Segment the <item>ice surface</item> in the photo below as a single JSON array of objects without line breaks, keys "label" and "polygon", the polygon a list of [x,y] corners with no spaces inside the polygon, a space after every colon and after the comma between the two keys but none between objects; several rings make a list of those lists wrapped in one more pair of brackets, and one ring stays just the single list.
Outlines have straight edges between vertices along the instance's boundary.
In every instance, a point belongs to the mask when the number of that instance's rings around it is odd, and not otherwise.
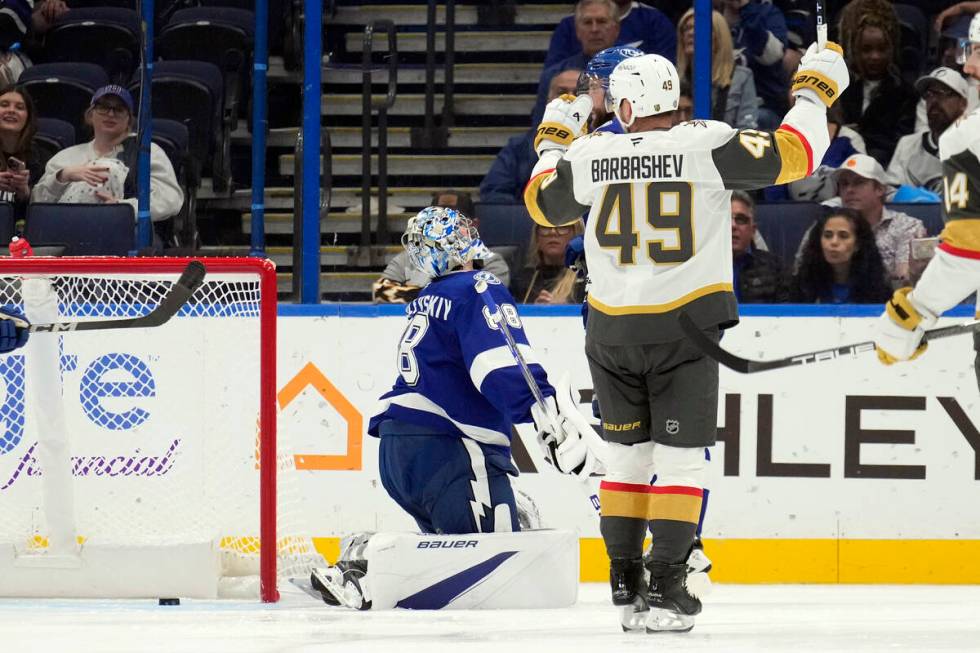
[{"label": "ice surface", "polygon": [[980,586],[857,586],[823,585],[716,586],[693,632],[686,634],[622,634],[605,585],[583,584],[577,605],[570,609],[525,611],[359,612],[330,608],[291,588],[278,605],[231,601],[183,601],[181,606],[160,607],[156,601],[0,600],[0,650],[14,652],[53,651],[127,653],[135,651],[269,653],[324,651],[400,652],[405,651],[543,652],[548,651],[602,653],[609,651],[835,651],[980,651]]}]

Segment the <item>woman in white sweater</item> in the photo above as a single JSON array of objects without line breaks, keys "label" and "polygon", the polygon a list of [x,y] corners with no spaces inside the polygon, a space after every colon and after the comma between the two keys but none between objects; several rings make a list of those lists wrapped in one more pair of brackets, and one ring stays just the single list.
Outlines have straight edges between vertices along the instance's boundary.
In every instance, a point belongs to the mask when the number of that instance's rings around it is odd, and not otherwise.
[{"label": "woman in white sweater", "polygon": [[[31,199],[36,202],[95,203],[125,202],[131,204],[136,215],[137,207],[136,164],[138,144],[134,134],[134,106],[132,96],[124,87],[110,84],[96,91],[84,118],[93,130],[93,140],[61,150],[48,161],[43,175],[33,189]],[[162,149],[153,143],[151,150],[150,217],[155,224],[173,217],[180,211],[184,201],[184,193],[177,181],[173,167]]]}]

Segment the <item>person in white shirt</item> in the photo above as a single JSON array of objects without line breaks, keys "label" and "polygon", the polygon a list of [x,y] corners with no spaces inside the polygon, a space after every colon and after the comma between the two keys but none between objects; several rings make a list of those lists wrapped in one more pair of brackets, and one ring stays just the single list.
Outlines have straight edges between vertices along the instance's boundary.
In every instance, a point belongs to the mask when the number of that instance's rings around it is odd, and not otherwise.
[{"label": "person in white shirt", "polygon": [[956,70],[946,67],[940,67],[916,81],[915,88],[925,102],[928,128],[903,137],[899,140],[887,170],[891,182],[897,185],[907,185],[924,188],[942,194],[942,167],[938,154],[938,141],[943,132],[967,110],[969,89],[967,82]]},{"label": "person in white shirt", "polygon": [[[114,202],[125,202],[131,205],[136,216],[137,205],[136,164],[138,145],[134,132],[134,105],[132,97],[124,87],[109,85],[96,90],[84,118],[93,130],[93,140],[61,150],[48,161],[43,175],[33,189],[31,197],[33,202],[109,203]],[[176,216],[183,205],[184,195],[169,159],[159,146],[151,144],[150,218],[155,224]]]}]

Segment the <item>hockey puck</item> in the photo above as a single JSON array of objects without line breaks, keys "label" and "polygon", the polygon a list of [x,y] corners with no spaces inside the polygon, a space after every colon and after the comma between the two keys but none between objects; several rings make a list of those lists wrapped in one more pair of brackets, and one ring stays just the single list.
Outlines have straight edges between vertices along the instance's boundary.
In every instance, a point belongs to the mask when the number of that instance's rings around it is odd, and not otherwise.
[{"label": "hockey puck", "polygon": [[180,598],[160,598],[158,602],[160,606],[173,606],[180,605]]}]

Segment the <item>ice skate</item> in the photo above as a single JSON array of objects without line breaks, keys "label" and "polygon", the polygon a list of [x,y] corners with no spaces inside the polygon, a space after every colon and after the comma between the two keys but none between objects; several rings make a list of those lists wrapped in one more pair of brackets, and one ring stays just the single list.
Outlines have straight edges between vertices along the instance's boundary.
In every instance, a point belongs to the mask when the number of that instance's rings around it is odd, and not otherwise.
[{"label": "ice skate", "polygon": [[611,561],[610,578],[613,604],[620,608],[620,616],[621,626],[624,632],[644,631],[648,610],[646,595],[649,575],[641,559],[617,559]]},{"label": "ice skate", "polygon": [[701,601],[691,594],[686,586],[687,574],[687,565],[683,563],[671,565],[657,562],[650,565],[650,577],[647,598],[649,610],[645,625],[647,633],[664,632],[688,632],[694,627],[694,618],[701,610]]}]

